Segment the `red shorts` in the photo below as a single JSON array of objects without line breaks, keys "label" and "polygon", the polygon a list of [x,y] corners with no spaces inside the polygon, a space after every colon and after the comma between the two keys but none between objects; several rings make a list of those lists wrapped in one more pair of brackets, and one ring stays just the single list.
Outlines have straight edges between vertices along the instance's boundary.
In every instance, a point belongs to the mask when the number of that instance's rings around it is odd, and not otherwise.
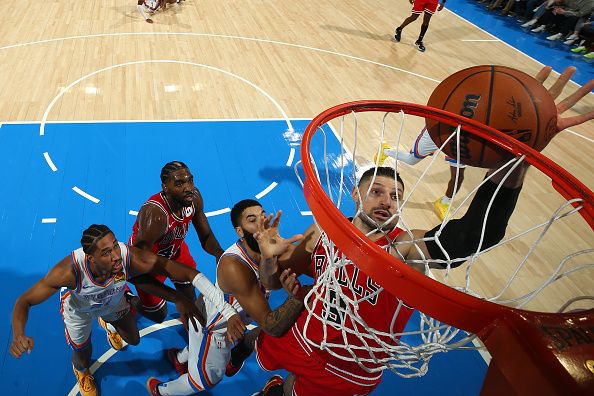
[{"label": "red shorts", "polygon": [[[147,293],[137,288],[137,292],[141,302],[145,310],[152,312],[159,310],[165,305],[165,300],[159,297]],[[196,268],[196,264],[190,253],[187,244],[183,241],[178,252],[172,259],[173,260],[188,267],[195,269]],[[167,276],[163,275],[154,275],[155,278],[163,284]],[[171,280],[175,283],[175,280]]]},{"label": "red shorts", "polygon": [[415,0],[413,4],[412,14],[420,14],[426,12],[430,14],[434,14],[436,12],[438,5],[438,0]]},{"label": "red shorts", "polygon": [[296,379],[294,384],[293,395],[300,396],[322,396],[367,395],[372,392],[381,380],[381,374],[367,374],[371,378],[356,378],[341,370],[330,362],[324,361],[311,350],[309,346],[305,345],[302,337],[293,325],[282,337],[274,337],[267,334],[262,331],[257,339],[256,348],[256,357],[259,364],[263,369],[269,371],[281,369],[285,369],[295,375]]}]

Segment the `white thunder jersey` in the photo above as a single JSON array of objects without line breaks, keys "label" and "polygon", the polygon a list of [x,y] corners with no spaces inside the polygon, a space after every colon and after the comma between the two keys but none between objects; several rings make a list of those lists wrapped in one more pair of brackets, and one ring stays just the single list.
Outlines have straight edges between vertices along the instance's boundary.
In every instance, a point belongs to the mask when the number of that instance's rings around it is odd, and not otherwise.
[{"label": "white thunder jersey", "polygon": [[87,313],[100,316],[102,312],[108,312],[118,306],[122,300],[126,287],[129,274],[130,264],[130,257],[128,247],[125,243],[118,242],[121,250],[123,265],[122,271],[115,274],[102,283],[95,280],[89,267],[89,263],[82,248],[77,249],[71,253],[72,265],[76,274],[76,288],[63,297],[63,301],[64,307],[69,307],[80,313]]},{"label": "white thunder jersey", "polygon": [[[252,259],[238,241],[226,250],[221,257],[230,256],[234,257],[243,263],[253,271],[259,283],[260,281],[258,267],[259,263]],[[207,315],[207,331],[209,332],[226,333],[227,322],[209,300],[205,299],[205,303]],[[225,299],[238,313],[246,325],[254,321],[243,309],[233,295],[225,294]],[[260,285],[262,291],[268,300],[270,292],[261,286]],[[215,286],[220,290],[217,279]],[[217,262],[217,270],[219,264]]]}]

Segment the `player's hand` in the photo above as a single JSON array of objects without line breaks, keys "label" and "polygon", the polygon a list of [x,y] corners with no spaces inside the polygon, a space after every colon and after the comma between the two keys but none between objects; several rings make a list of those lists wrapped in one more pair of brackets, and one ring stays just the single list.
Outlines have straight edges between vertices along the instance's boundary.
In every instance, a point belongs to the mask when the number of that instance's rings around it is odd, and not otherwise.
[{"label": "player's hand", "polygon": [[14,357],[18,359],[24,352],[30,353],[34,346],[34,342],[32,338],[27,336],[25,334],[14,337],[10,346],[10,352]]},{"label": "player's hand", "polygon": [[206,321],[202,313],[195,304],[195,303],[188,298],[184,296],[180,295],[175,301],[176,309],[180,315],[180,320],[186,329],[188,330],[189,321],[197,333],[199,331],[198,327],[197,322],[204,328]]},{"label": "player's hand", "polygon": [[229,319],[227,323],[227,338],[230,342],[234,343],[241,340],[246,329],[245,325],[239,314],[233,314]]},{"label": "player's hand", "polygon": [[291,268],[286,268],[281,274],[279,278],[282,285],[287,294],[292,297],[301,301],[303,301],[305,297],[312,287],[311,285],[307,286],[302,286],[298,278],[297,277],[296,273],[292,272]]},{"label": "player's hand", "polygon": [[[556,104],[557,110],[557,131],[561,131],[567,128],[584,123],[590,120],[594,119],[594,110],[575,116],[561,118],[561,115],[566,111],[571,108],[590,92],[594,89],[594,80],[590,80],[583,86],[577,89],[570,95]],[[568,66],[563,72],[556,81],[548,90],[555,101],[559,96],[577,69],[572,66]],[[550,75],[552,68],[549,66],[544,66],[535,77],[539,82],[544,83]]]},{"label": "player's hand", "polygon": [[294,242],[298,241],[302,238],[302,234],[297,234],[287,239],[283,238],[279,235],[278,228],[282,214],[282,211],[279,210],[275,218],[273,213],[266,217],[258,226],[258,230],[254,235],[254,237],[258,243],[262,257],[267,258],[278,257],[287,251]]}]

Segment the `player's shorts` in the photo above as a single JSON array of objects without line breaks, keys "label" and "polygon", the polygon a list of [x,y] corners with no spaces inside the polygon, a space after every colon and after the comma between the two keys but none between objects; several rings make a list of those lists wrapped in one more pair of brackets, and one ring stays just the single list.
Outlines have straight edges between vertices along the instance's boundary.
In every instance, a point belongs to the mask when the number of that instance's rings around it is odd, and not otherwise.
[{"label": "player's shorts", "polygon": [[420,14],[424,12],[431,14],[433,14],[436,12],[438,5],[438,0],[415,0],[413,4],[412,14]]},{"label": "player's shorts", "polygon": [[[433,141],[430,136],[426,128],[424,128],[415,140],[413,147],[410,152],[414,157],[419,159],[423,159],[434,154],[439,148]],[[445,159],[451,166],[465,169],[466,165],[460,163],[454,158],[452,158],[446,155]]]},{"label": "player's shorts", "polygon": [[195,331],[190,323],[189,329],[188,381],[195,392],[210,389],[222,380],[225,373],[226,366],[231,357],[231,350],[232,344],[226,340],[226,333],[204,333],[199,325],[199,331]]},{"label": "player's shorts", "polygon": [[107,322],[114,322],[125,316],[130,310],[130,306],[124,297],[114,306],[89,313],[81,312],[70,306],[70,292],[65,292],[61,297],[61,311],[63,318],[65,329],[65,335],[67,343],[75,350],[81,350],[85,348],[89,345],[93,322],[99,315]]},{"label": "player's shorts", "polygon": [[[164,299],[150,294],[143,291],[139,288],[137,288],[137,293],[144,308],[148,312],[155,312],[161,309],[166,303]],[[177,254],[173,257],[171,259],[181,264],[194,269],[196,268],[196,263],[190,253],[187,244],[183,241]],[[166,276],[164,275],[153,275],[159,282],[164,283]],[[190,282],[177,282],[172,279],[173,284],[190,284]]]},{"label": "player's shorts", "polygon": [[368,375],[371,377],[354,376],[317,356],[306,343],[294,325],[285,335],[278,337],[271,336],[261,331],[256,343],[256,358],[262,369],[269,371],[285,369],[295,375],[296,379],[294,384],[293,395],[300,396],[312,396],[367,395],[372,392],[381,380],[381,373]]}]

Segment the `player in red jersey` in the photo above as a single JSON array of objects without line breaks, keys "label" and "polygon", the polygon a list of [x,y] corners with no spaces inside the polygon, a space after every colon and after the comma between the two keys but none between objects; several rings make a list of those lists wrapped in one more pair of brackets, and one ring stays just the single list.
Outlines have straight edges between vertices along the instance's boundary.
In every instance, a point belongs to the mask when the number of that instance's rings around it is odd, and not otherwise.
[{"label": "player in red jersey", "polygon": [[423,19],[419,36],[415,43],[415,47],[420,51],[424,53],[425,49],[423,42],[423,38],[429,26],[430,20],[433,14],[437,11],[441,11],[446,3],[446,0],[442,0],[438,8],[438,0],[409,0],[413,7],[411,15],[402,22],[400,26],[396,28],[394,37],[396,41],[400,42],[402,30],[409,24],[415,21],[421,13],[425,13]]},{"label": "player in red jersey", "polygon": [[[387,324],[387,318],[393,318],[393,307],[401,302],[396,297],[388,293],[358,269],[355,263],[346,260],[329,276],[335,276],[341,290],[322,288],[324,294],[317,299],[318,305],[312,311],[304,310],[291,329],[280,338],[272,338],[261,332],[256,345],[258,362],[265,370],[287,369],[290,373],[284,384],[278,375],[271,378],[259,395],[283,396],[302,396],[367,395],[381,382],[381,372],[373,375],[373,370],[365,370],[355,362],[354,356],[334,355],[327,352],[331,347],[333,353],[339,352],[331,344],[347,347],[356,357],[359,363],[367,359],[365,366],[373,369],[374,358],[382,359],[382,349],[373,349],[377,342],[365,337],[367,328],[375,327],[377,334],[394,335],[402,332],[411,312],[403,301],[395,324]],[[439,225],[428,231],[416,229],[404,232],[398,229],[397,205],[402,200],[404,185],[394,169],[385,167],[371,168],[362,175],[352,195],[357,207],[357,214],[352,222],[357,229],[398,258],[420,272],[424,272],[426,265],[431,268],[457,267],[478,248],[487,249],[498,243],[503,237],[521,190],[528,165],[523,163],[512,172],[500,168],[488,170],[488,178],[477,190],[464,217]],[[292,245],[278,234],[279,217],[270,224],[270,216],[267,222],[263,222],[255,236],[261,252],[260,281],[267,289],[285,288],[291,295],[302,299],[306,296],[295,276],[305,274],[315,279],[313,295],[320,284],[325,284],[317,278],[328,264],[329,248],[322,250],[320,241],[324,236],[316,224],[307,229],[298,245]],[[594,83],[593,79],[557,104],[557,132],[594,119],[594,110],[564,119],[560,115],[571,108],[592,90]],[[556,100],[576,69],[568,68],[549,89],[551,96]],[[353,311],[333,312],[342,302],[342,298],[358,301],[355,314],[362,322],[352,321]],[[545,66],[535,78],[542,83],[546,80],[551,69]],[[342,316],[340,325],[346,332],[335,331],[332,318]],[[320,339],[324,341],[326,348],[312,348],[312,344],[321,345]],[[488,211],[496,215],[488,217],[483,231],[483,222]],[[319,315],[325,304],[328,308],[324,315]],[[439,233],[439,246],[433,237]],[[397,339],[392,339],[392,345],[397,344]],[[375,301],[366,297],[375,296]],[[359,338],[351,334],[362,334]]]},{"label": "player in red jersey", "polygon": [[[193,177],[189,169],[183,162],[174,161],[166,164],[161,171],[162,191],[151,196],[140,209],[137,220],[133,226],[133,232],[128,244],[142,249],[151,251],[156,254],[176,261],[192,268],[196,268],[196,264],[184,240],[191,222],[197,232],[202,248],[218,260],[222,254],[223,250],[212,231],[208,221],[204,213],[202,196],[194,184]],[[131,300],[136,309],[149,319],[159,323],[163,321],[167,313],[167,307],[163,299],[138,290],[139,301],[132,296]],[[195,299],[192,285],[172,279],[176,288],[190,298]],[[164,282],[165,276],[157,276],[158,281]]]}]

